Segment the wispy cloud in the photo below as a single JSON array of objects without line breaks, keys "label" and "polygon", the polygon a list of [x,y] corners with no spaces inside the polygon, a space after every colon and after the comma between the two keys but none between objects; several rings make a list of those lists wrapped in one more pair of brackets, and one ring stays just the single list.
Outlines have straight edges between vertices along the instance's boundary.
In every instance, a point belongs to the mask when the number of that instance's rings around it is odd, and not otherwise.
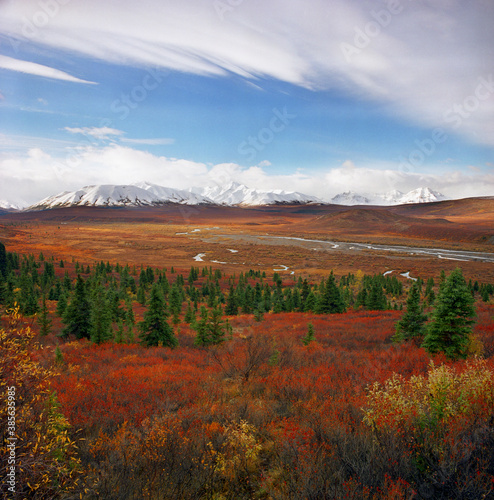
[{"label": "wispy cloud", "polygon": [[82,135],[88,138],[93,139],[96,141],[105,141],[109,140],[113,141],[117,139],[123,143],[138,145],[158,146],[161,145],[170,145],[175,143],[175,139],[171,138],[133,138],[123,137],[125,132],[120,130],[108,127],[65,127],[64,130],[72,134]]},{"label": "wispy cloud", "polygon": [[97,83],[81,79],[80,79],[69,74],[51,67],[46,66],[36,63],[12,58],[4,55],[0,55],[0,69],[3,69],[43,77],[77,83],[90,84],[95,84]]},{"label": "wispy cloud", "polygon": [[[259,84],[263,78],[272,78],[311,89],[337,89],[360,98],[379,102],[388,113],[424,125],[449,129],[479,143],[494,145],[494,101],[493,97],[478,102],[474,110],[456,126],[449,113],[454,106],[471,106],[481,77],[489,80],[494,58],[494,33],[492,26],[494,3],[483,0],[453,0],[413,2],[409,0],[398,0],[391,2],[363,0],[311,0],[310,5],[304,0],[284,0],[232,2],[235,6],[219,12],[214,1],[190,0],[186,2],[151,0],[125,3],[125,9],[118,0],[86,0],[64,4],[43,28],[33,31],[29,41],[117,64],[147,67],[161,67],[185,72],[214,76],[237,74]],[[40,8],[36,0],[26,0],[22,2],[11,2],[3,8],[3,21],[12,35],[22,39],[26,20],[32,19]],[[350,58],[343,48],[353,47]]]},{"label": "wispy cloud", "polygon": [[163,145],[170,145],[175,143],[175,139],[171,138],[150,138],[146,139],[146,138],[142,139],[122,138],[122,142],[131,144],[140,145],[148,145],[152,146]]},{"label": "wispy cloud", "polygon": [[85,136],[89,136],[96,139],[101,140],[105,140],[111,137],[116,136],[120,136],[124,134],[124,132],[120,130],[108,127],[67,127],[63,128],[70,133],[75,134],[80,134]]}]

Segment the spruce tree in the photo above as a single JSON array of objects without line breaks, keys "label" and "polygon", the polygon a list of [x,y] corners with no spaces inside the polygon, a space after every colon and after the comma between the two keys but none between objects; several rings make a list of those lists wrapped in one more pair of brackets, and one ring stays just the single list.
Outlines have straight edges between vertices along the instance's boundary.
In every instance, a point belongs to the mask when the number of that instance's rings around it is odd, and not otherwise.
[{"label": "spruce tree", "polygon": [[336,284],[336,282],[333,273],[332,271],[327,280],[321,295],[317,304],[317,313],[322,314],[343,313],[346,309],[340,290]]},{"label": "spruce tree", "polygon": [[473,318],[476,314],[474,306],[474,300],[463,277],[461,269],[457,268],[442,282],[435,303],[435,308],[432,314],[432,322],[428,325],[422,346],[430,353],[444,352],[449,359],[466,358],[471,332],[471,326],[474,322]]},{"label": "spruce tree", "polygon": [[190,301],[187,304],[186,313],[185,311],[184,321],[189,324],[193,324],[195,321],[195,315],[191,304]]},{"label": "spruce tree", "polygon": [[373,278],[371,286],[370,291],[367,297],[367,301],[366,305],[369,310],[383,310],[387,309],[387,301],[385,296],[383,290],[381,283],[375,278]]},{"label": "spruce tree", "polygon": [[112,324],[112,314],[105,290],[102,285],[98,285],[98,288],[95,293],[91,311],[91,325],[90,338],[92,342],[99,344],[109,340],[112,336],[112,332],[111,328]]},{"label": "spruce tree", "polygon": [[427,319],[427,315],[422,312],[422,308],[420,304],[420,293],[418,285],[415,281],[410,290],[407,300],[407,309],[405,313],[396,325],[396,333],[392,340],[399,342],[422,337],[425,331],[424,324]]},{"label": "spruce tree", "polygon": [[146,303],[146,297],[144,284],[143,286],[141,282],[141,284],[138,289],[137,294],[137,300],[141,305],[145,305]]},{"label": "spruce tree", "polygon": [[23,314],[29,316],[33,315],[37,313],[39,309],[38,302],[38,296],[31,277],[27,274],[25,274],[21,277],[20,284],[21,290],[21,294],[19,302],[20,307]]},{"label": "spruce tree", "polygon": [[308,329],[306,335],[303,337],[302,342],[305,346],[308,346],[311,342],[315,341],[315,333],[314,328],[312,323],[308,323]]},{"label": "spruce tree", "polygon": [[56,312],[59,317],[63,317],[64,314],[67,307],[67,297],[66,292],[62,291],[58,299],[57,305]]},{"label": "spruce tree", "polygon": [[90,338],[91,326],[91,306],[85,282],[80,275],[78,275],[72,300],[66,309],[63,317],[63,321],[66,325],[61,336],[66,337],[71,334],[76,336],[77,339]]},{"label": "spruce tree", "polygon": [[156,346],[161,345],[172,348],[178,346],[178,341],[174,334],[172,329],[166,320],[168,315],[165,308],[165,301],[160,287],[156,282],[152,287],[148,303],[148,307],[144,315],[144,320],[139,323],[140,335],[141,343],[148,346]]},{"label": "spruce tree", "polygon": [[315,312],[317,304],[317,298],[313,291],[311,289],[304,303],[304,312]]},{"label": "spruce tree", "polygon": [[48,310],[46,302],[46,298],[44,294],[42,300],[42,305],[41,310],[38,316],[38,322],[40,326],[40,335],[45,336],[49,334],[51,330],[51,326],[52,322],[48,315]]},{"label": "spruce tree", "polygon": [[209,315],[208,332],[208,344],[218,344],[222,343],[225,339],[225,326],[223,318],[223,312],[220,305],[218,305],[213,309],[211,310]]},{"label": "spruce tree", "polygon": [[117,344],[122,344],[125,332],[124,331],[124,325],[122,320],[119,320],[117,324],[117,328],[115,331],[114,338],[114,342]]},{"label": "spruce tree", "polygon": [[6,250],[4,244],[0,242],[0,273],[3,277],[7,277],[7,255]]},{"label": "spruce tree", "polygon": [[203,346],[208,345],[208,333],[207,329],[208,317],[208,312],[205,306],[201,306],[200,313],[200,319],[196,323],[195,329],[197,333],[194,342],[195,346]]},{"label": "spruce tree", "polygon": [[128,327],[133,327],[135,324],[135,316],[133,310],[132,302],[131,298],[127,295],[125,297],[125,306],[126,308],[124,314],[124,320]]},{"label": "spruce tree", "polygon": [[231,285],[230,287],[225,310],[225,314],[229,316],[237,315],[238,313],[238,305],[234,287]]}]

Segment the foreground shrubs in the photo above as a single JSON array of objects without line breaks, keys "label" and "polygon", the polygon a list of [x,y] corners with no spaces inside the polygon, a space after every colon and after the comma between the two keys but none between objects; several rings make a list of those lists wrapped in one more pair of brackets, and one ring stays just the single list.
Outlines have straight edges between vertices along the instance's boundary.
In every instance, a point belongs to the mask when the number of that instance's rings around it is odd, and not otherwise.
[{"label": "foreground shrubs", "polygon": [[405,479],[417,484],[419,493],[427,498],[488,498],[483,496],[492,489],[494,482],[494,373],[483,359],[467,363],[463,371],[444,365],[437,367],[432,363],[426,376],[413,376],[407,380],[396,373],[382,385],[377,383],[370,388],[367,398],[368,404],[364,412],[364,422],[371,427],[376,441],[383,449],[388,448],[390,440],[406,455],[408,463]]},{"label": "foreground shrubs", "polygon": [[80,461],[76,455],[77,447],[73,438],[69,434],[70,425],[61,412],[56,395],[50,388],[47,381],[56,374],[53,369],[45,369],[33,358],[32,350],[38,348],[33,340],[34,334],[29,327],[23,326],[17,305],[8,314],[6,327],[0,331],[0,466],[3,474],[8,471],[8,480],[3,477],[0,486],[1,498],[18,499],[30,498],[37,499],[54,498],[78,491],[82,491],[80,486],[82,470]]}]

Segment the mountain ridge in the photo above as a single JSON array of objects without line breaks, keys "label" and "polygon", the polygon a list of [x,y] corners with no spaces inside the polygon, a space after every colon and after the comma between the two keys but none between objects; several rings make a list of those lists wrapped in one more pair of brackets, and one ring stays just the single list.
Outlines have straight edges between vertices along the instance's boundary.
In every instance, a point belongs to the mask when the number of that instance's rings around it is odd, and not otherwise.
[{"label": "mountain ridge", "polygon": [[405,193],[397,190],[393,190],[382,194],[364,194],[348,191],[337,195],[331,199],[332,203],[349,206],[362,205],[370,205],[391,206],[404,204],[423,203],[428,203],[447,200],[448,198],[441,193],[435,191],[428,187],[421,187]]},{"label": "mountain ridge", "polygon": [[264,206],[282,204],[333,204],[345,206],[371,205],[382,206],[392,206],[404,204],[427,203],[448,200],[444,195],[427,187],[419,188],[405,193],[395,190],[382,194],[361,194],[349,191],[337,195],[327,202],[316,197],[297,192],[289,192],[279,189],[269,191],[257,190],[236,182],[232,182],[225,186],[215,185],[202,188],[191,188],[187,190],[171,188],[150,183],[145,181],[140,183],[119,185],[107,184],[86,186],[75,191],[67,191],[48,197],[24,209],[29,211],[68,207],[84,206],[103,207],[133,207],[158,206],[171,203],[186,205],[209,205],[247,207],[252,206]]},{"label": "mountain ridge", "polygon": [[111,207],[124,206],[132,207],[145,206],[157,206],[169,203],[174,203],[188,205],[208,204],[230,206],[257,206],[279,204],[294,204],[323,203],[318,198],[301,193],[278,190],[272,191],[262,191],[253,189],[237,183],[232,183],[224,188],[218,186],[204,188],[198,191],[174,189],[145,182],[126,185],[97,185],[87,186],[75,191],[66,191],[46,198],[30,206],[26,210],[39,210],[77,206]]}]

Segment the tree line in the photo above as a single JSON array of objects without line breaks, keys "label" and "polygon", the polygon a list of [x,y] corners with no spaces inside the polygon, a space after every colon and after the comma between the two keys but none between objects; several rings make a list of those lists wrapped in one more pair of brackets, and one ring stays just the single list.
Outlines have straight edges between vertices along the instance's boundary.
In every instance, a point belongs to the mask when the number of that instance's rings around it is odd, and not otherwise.
[{"label": "tree line", "polygon": [[[0,243],[0,304],[10,308],[17,302],[23,315],[37,315],[41,334],[45,335],[51,331],[52,320],[48,311],[47,301],[57,301],[56,312],[65,327],[59,335],[63,338],[86,338],[96,343],[111,341],[118,343],[140,341],[143,345],[175,347],[179,344],[173,329],[183,321],[198,332],[194,344],[201,346],[221,343],[231,335],[231,328],[228,318],[239,314],[253,314],[256,321],[262,321],[264,313],[303,312],[318,314],[342,313],[351,308],[373,310],[402,309],[404,300],[403,283],[393,276],[379,274],[371,276],[359,271],[345,275],[338,280],[331,271],[328,277],[315,284],[301,278],[284,281],[278,272],[270,279],[258,269],[227,277],[221,270],[206,266],[200,268],[191,266],[187,277],[171,268],[169,274],[166,269],[140,268],[100,262],[92,266],[74,263],[75,278],[70,275],[63,260],[56,263],[53,258],[45,259],[43,255],[20,255],[6,251],[4,245]],[[454,273],[455,283],[450,285],[443,272],[437,298],[434,279],[430,278],[425,284],[420,278],[413,285],[408,294],[406,311],[397,326],[396,342],[424,337],[428,318],[423,311],[428,306],[436,305],[428,331],[435,331],[435,338],[440,338],[444,329],[436,315],[442,304],[449,299],[443,288],[458,290],[468,303],[467,296],[473,300],[477,293],[486,302],[494,292],[492,284],[464,283],[458,289],[458,273]],[[431,340],[432,332],[423,343],[431,353],[444,349]],[[134,310],[135,302],[145,307],[143,320],[136,324]],[[456,351],[451,351],[451,356],[457,356],[466,349],[463,339]],[[309,339],[314,339],[314,332],[310,329]],[[465,314],[471,312],[466,305]]]}]

